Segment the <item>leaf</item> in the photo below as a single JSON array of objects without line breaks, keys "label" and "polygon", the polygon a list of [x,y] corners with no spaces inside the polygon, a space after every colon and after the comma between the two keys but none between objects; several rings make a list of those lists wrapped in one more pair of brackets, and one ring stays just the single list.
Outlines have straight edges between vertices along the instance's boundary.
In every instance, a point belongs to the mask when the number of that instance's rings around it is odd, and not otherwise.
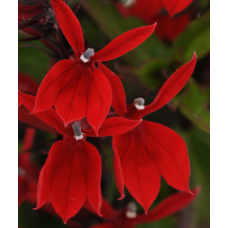
[{"label": "leaf", "polygon": [[189,59],[192,52],[194,51],[197,53],[198,59],[200,59],[204,57],[209,52],[210,48],[210,14],[211,13],[207,12],[201,18],[197,19],[190,23],[185,32],[182,33],[176,40],[173,44],[171,49],[171,53],[174,54],[178,51],[182,50],[185,60]]},{"label": "leaf", "polygon": [[210,133],[210,114],[208,109],[208,105],[209,99],[207,91],[202,90],[199,86],[194,80],[195,79],[191,79],[187,85],[183,94],[175,98],[173,101],[179,108],[182,114],[192,122],[196,127],[205,132]]}]

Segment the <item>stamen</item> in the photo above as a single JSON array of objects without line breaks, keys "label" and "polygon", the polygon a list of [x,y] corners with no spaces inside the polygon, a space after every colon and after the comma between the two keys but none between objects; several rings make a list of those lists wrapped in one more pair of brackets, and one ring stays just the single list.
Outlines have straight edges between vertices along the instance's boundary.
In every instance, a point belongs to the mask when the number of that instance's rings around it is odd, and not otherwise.
[{"label": "stamen", "polygon": [[137,212],[137,208],[135,203],[134,202],[130,202],[127,206],[126,217],[129,218],[135,218],[137,215],[136,210]]},{"label": "stamen", "polygon": [[74,122],[74,124],[72,124],[72,127],[74,131],[75,135],[75,139],[78,140],[82,139],[83,137],[83,133],[81,131],[81,127],[79,122]]},{"label": "stamen", "polygon": [[134,4],[136,0],[121,0],[122,4],[123,3],[125,7],[129,7],[133,5]]},{"label": "stamen", "polygon": [[145,100],[143,98],[138,98],[134,100],[134,105],[138,110],[142,110],[146,107],[144,106]]},{"label": "stamen", "polygon": [[88,48],[85,53],[80,56],[80,59],[85,63],[89,62],[89,58],[93,56],[95,54],[94,49]]}]

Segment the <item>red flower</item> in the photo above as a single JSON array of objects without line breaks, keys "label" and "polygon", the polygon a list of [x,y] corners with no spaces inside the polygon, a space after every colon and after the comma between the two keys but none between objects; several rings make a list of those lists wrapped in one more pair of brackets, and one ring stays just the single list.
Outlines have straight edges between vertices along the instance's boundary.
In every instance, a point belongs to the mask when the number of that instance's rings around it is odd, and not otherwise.
[{"label": "red flower", "polygon": [[[160,220],[173,214],[183,209],[189,204],[196,198],[200,191],[200,187],[195,188],[191,191],[195,194],[191,195],[186,193],[177,193],[170,196],[165,199],[147,214],[136,214],[137,209],[135,203],[129,203],[126,208],[121,211],[116,211],[109,205],[107,201],[103,199],[101,211],[103,215],[103,219],[107,221],[105,223],[91,227],[92,228],[132,228],[136,225],[144,223],[152,222]],[[87,204],[87,209],[93,212]]]},{"label": "red flower", "polygon": [[[188,187],[190,172],[190,167],[186,145],[183,139],[174,131],[160,124],[144,120],[135,128],[125,134],[113,136],[113,147],[116,163],[121,163],[121,167],[115,170],[116,180],[118,189],[123,196],[124,192],[124,183],[131,194],[143,207],[146,213],[150,206],[157,196],[160,189],[160,177],[163,176],[163,177],[169,185],[179,190],[191,193]],[[128,106],[128,113],[124,114],[126,118],[137,120],[159,109],[169,102],[184,86],[192,74],[194,70],[196,62],[196,54],[194,53],[193,59],[181,67],[169,78],[163,86],[154,100],[150,105],[144,106],[144,100],[141,98],[136,99],[133,103]],[[91,136],[95,136],[95,134],[91,128],[89,135]]]},{"label": "red flower", "polygon": [[[33,113],[44,111],[49,109],[54,105],[57,112],[66,125],[73,121],[79,120],[87,116],[88,123],[92,126],[96,133],[105,119],[110,109],[111,101],[116,102],[114,96],[124,93],[120,81],[114,74],[109,76],[103,74],[99,69],[95,67],[95,63],[114,59],[128,52],[136,47],[146,40],[151,35],[154,30],[156,25],[140,27],[127,32],[116,38],[100,51],[96,53],[90,48],[84,51],[84,42],[82,29],[78,20],[74,14],[66,4],[60,0],[53,0],[51,1],[55,14],[56,18],[62,31],[73,49],[75,53],[76,60],[63,60],[54,65],[44,78],[39,88],[37,95]],[[121,105],[122,112],[126,112],[126,107]],[[111,92],[116,90],[116,94]]]},{"label": "red flower", "polygon": [[142,1],[138,0],[130,0],[127,2],[132,2],[130,5],[126,3],[124,7],[121,3],[116,4],[118,5],[117,6],[123,16],[135,15],[135,16],[143,19],[147,21],[153,16],[158,13],[160,12],[163,7],[168,11],[170,17],[172,17],[176,14],[182,11],[186,8],[191,4],[193,0],[146,0]]},{"label": "red flower", "polygon": [[[63,219],[66,224],[67,220],[75,215],[83,205],[86,199],[97,213],[100,215],[100,209],[102,200],[100,187],[101,175],[101,161],[99,153],[93,145],[85,141],[86,133],[81,132],[80,124],[76,121],[73,125],[73,128],[64,126],[63,122],[54,109],[50,109],[40,113],[33,114],[38,118],[50,126],[56,129],[63,136],[63,140],[55,142],[50,150],[47,160],[40,173],[38,185],[38,204],[36,209],[38,209],[49,201],[51,201],[55,210]],[[129,120],[121,117],[114,117],[105,120],[100,130],[102,136],[108,136],[118,134],[122,134],[130,130],[142,121]],[[31,112],[34,106],[35,100],[34,96],[25,94],[19,91],[19,101],[27,110]],[[114,122],[116,126],[112,126]]]}]

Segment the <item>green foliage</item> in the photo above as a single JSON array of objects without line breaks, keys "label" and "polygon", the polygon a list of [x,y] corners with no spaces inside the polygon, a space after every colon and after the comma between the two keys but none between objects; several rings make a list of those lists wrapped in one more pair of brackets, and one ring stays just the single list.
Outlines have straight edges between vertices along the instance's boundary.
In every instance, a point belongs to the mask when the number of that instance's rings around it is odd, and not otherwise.
[{"label": "green foliage", "polygon": [[174,54],[178,51],[182,51],[180,52],[183,53],[184,60],[187,61],[191,58],[193,52],[196,51],[198,59],[203,58],[209,52],[210,48],[210,13],[208,12],[200,18],[195,20],[194,21],[190,23],[185,32],[184,32],[177,38],[172,46],[171,51],[172,54]]}]

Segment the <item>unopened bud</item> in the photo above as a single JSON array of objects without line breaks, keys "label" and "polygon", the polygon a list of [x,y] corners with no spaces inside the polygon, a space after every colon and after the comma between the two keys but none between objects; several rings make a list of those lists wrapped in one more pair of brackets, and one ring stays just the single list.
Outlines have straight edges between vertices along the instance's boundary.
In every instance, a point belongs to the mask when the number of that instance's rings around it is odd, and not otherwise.
[{"label": "unopened bud", "polygon": [[145,100],[143,98],[138,98],[134,100],[134,105],[138,110],[142,110],[146,107],[144,106]]}]

